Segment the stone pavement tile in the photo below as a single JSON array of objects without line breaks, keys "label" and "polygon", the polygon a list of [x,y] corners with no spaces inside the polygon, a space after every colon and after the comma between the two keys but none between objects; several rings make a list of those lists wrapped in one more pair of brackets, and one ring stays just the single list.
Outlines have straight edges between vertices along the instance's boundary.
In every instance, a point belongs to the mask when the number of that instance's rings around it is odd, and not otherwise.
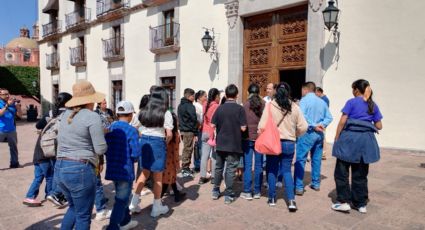
[{"label": "stone pavement tile", "polygon": [[351,229],[356,230],[372,229],[377,230],[395,230],[398,228],[395,228],[388,226],[383,225],[375,223],[371,221],[365,220],[367,221],[362,222]]},{"label": "stone pavement tile", "polygon": [[191,216],[179,219],[179,220],[183,222],[194,226],[201,227],[207,225],[216,223],[221,218],[219,218],[215,216],[211,213],[200,212],[196,214]]},{"label": "stone pavement tile", "polygon": [[352,213],[348,214],[334,211],[332,213],[328,214],[322,218],[322,221],[330,223],[336,225],[340,227],[347,228],[351,228],[355,226],[359,221],[359,219],[358,217],[351,214]]}]

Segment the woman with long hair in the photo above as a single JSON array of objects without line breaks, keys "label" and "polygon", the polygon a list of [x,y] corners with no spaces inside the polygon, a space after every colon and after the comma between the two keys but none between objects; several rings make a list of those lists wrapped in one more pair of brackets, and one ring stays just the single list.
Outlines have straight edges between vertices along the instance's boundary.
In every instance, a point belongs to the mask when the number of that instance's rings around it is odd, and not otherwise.
[{"label": "woman with long hair", "polygon": [[[31,207],[36,206],[41,206],[41,202],[36,199],[43,179],[46,181],[45,187],[45,191],[46,199],[53,203],[57,207],[61,208],[67,205],[67,202],[65,197],[53,179],[54,171],[55,157],[48,158],[44,156],[40,141],[41,141],[41,132],[35,146],[33,158],[34,168],[34,179],[27,193],[23,203]],[[62,92],[58,94],[54,107],[37,122],[36,127],[39,130],[43,130],[47,125],[50,120],[55,118],[61,114],[62,112],[66,110],[65,103],[69,101],[73,97],[68,93]]]},{"label": "woman with long hair", "polygon": [[73,96],[65,105],[69,109],[62,113],[58,131],[57,142],[58,140],[57,160],[55,166],[55,179],[69,202],[69,207],[62,221],[61,229],[90,229],[91,215],[94,204],[96,188],[96,168],[98,164],[98,156],[103,155],[107,149],[107,145],[104,137],[104,133],[100,117],[97,113],[93,112],[94,107],[94,103],[101,101],[105,98],[105,94],[97,93],[91,83],[82,79],[72,86]]},{"label": "woman with long hair", "polygon": [[211,146],[208,142],[209,140],[214,138],[214,129],[211,124],[212,118],[215,112],[219,105],[220,98],[220,94],[219,89],[213,88],[208,91],[208,99],[206,103],[204,103],[204,109],[202,131],[202,149],[200,178],[198,183],[201,184],[208,182],[207,173],[207,166],[208,160],[211,154],[212,167],[212,171],[211,175],[215,174],[215,154],[214,146]]},{"label": "woman with long hair", "polygon": [[276,125],[280,136],[282,153],[279,155],[268,155],[266,161],[266,167],[268,175],[268,182],[269,186],[268,197],[268,204],[272,207],[276,205],[276,181],[279,171],[281,172],[284,180],[287,203],[289,211],[294,212],[297,210],[294,191],[294,182],[291,171],[291,168],[295,150],[295,143],[296,139],[307,131],[308,126],[306,121],[299,106],[294,103],[290,98],[290,90],[289,85],[282,81],[276,88],[276,94],[270,103],[268,103],[262,114],[258,127],[260,133],[262,132],[270,113],[274,122]]},{"label": "woman with long hair", "polygon": [[263,155],[256,152],[254,148],[256,140],[258,136],[258,124],[260,120],[264,107],[265,103],[259,95],[260,91],[260,87],[257,84],[253,83],[248,87],[248,99],[243,106],[246,114],[247,120],[247,131],[244,133],[243,148],[244,153],[243,158],[243,165],[244,169],[243,176],[243,191],[240,195],[240,197],[249,200],[253,199],[252,192],[252,171],[253,157],[254,159],[254,187],[253,192],[255,200],[261,198],[261,188],[263,176]]},{"label": "woman with long hair", "polygon": [[[337,158],[334,174],[337,196],[337,202],[331,206],[333,210],[347,212],[351,210],[350,204],[361,213],[367,213],[366,207],[368,198],[368,178],[369,164],[377,162],[380,158],[379,147],[374,134],[382,129],[382,119],[383,117],[377,104],[373,101],[372,96],[373,93],[369,82],[363,79],[360,79],[352,83],[352,92],[355,97],[347,101],[342,111],[342,115],[337,128],[333,149],[333,156]],[[349,173],[351,167],[351,189],[349,182]]]},{"label": "woman with long hair", "polygon": [[141,125],[140,130],[141,134],[142,160],[142,172],[137,180],[129,208],[131,212],[136,213],[141,212],[140,203],[140,193],[151,173],[153,174],[154,186],[153,185],[154,200],[151,215],[153,218],[163,214],[165,214],[170,210],[167,206],[162,204],[161,198],[162,186],[162,178],[165,167],[166,159],[166,144],[172,139],[173,121],[172,115],[170,111],[168,111],[169,103],[169,97],[166,90],[162,87],[155,87],[152,91],[150,98],[146,106],[140,110],[139,118]]}]

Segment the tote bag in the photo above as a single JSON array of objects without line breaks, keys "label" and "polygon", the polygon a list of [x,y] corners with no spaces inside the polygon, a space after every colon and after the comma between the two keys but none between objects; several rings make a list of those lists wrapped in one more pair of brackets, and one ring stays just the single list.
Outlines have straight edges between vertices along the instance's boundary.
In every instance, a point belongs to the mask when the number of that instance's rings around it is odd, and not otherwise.
[{"label": "tote bag", "polygon": [[259,136],[255,142],[255,150],[258,152],[262,154],[271,155],[280,155],[281,153],[281,148],[280,137],[279,132],[275,123],[272,116],[271,109],[271,105],[272,104],[268,103],[268,115],[266,123],[264,130]]}]

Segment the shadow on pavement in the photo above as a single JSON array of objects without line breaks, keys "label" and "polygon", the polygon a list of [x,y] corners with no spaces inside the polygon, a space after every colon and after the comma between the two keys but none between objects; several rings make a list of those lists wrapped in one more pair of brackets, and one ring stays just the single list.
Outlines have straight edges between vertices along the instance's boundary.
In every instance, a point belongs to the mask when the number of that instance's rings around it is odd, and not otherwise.
[{"label": "shadow on pavement", "polygon": [[33,224],[25,229],[26,230],[40,230],[55,229],[59,229],[59,227],[52,227],[60,224],[63,218],[63,214],[56,214],[56,215],[49,217],[38,222]]}]

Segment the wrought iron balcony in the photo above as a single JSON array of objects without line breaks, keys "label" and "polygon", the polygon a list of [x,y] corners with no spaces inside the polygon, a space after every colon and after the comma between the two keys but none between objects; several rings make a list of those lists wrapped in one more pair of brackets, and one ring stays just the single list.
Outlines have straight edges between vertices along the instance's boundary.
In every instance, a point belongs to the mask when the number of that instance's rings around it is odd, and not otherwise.
[{"label": "wrought iron balcony", "polygon": [[56,20],[42,26],[43,28],[43,38],[49,36],[56,34],[60,32],[61,32],[61,21],[57,20]]},{"label": "wrought iron balcony", "polygon": [[104,21],[113,20],[115,19],[123,16],[125,12],[129,10],[130,6],[130,0],[97,0],[97,7],[96,11],[97,17],[100,20]]},{"label": "wrought iron balcony", "polygon": [[102,40],[103,46],[103,59],[106,61],[116,61],[123,60],[124,58],[124,37],[113,37],[113,38]]},{"label": "wrought iron balcony", "polygon": [[142,4],[146,6],[151,6],[163,4],[167,2],[169,2],[172,0],[142,0]]},{"label": "wrought iron balcony", "polygon": [[66,14],[66,29],[69,30],[77,30],[84,29],[87,25],[91,18],[91,9],[89,8],[87,8],[83,7],[85,8],[80,8],[80,9],[68,14]]},{"label": "wrought iron balcony", "polygon": [[86,64],[86,50],[84,46],[78,46],[74,48],[70,48],[70,64],[74,66],[85,66]]},{"label": "wrought iron balcony", "polygon": [[179,39],[179,23],[174,22],[155,27],[150,27],[150,52],[157,54],[162,54],[166,53],[177,52],[180,50]]},{"label": "wrought iron balcony", "polygon": [[60,65],[59,64],[59,53],[55,52],[54,52],[50,54],[46,54],[46,69],[51,70],[55,70],[59,69]]}]

